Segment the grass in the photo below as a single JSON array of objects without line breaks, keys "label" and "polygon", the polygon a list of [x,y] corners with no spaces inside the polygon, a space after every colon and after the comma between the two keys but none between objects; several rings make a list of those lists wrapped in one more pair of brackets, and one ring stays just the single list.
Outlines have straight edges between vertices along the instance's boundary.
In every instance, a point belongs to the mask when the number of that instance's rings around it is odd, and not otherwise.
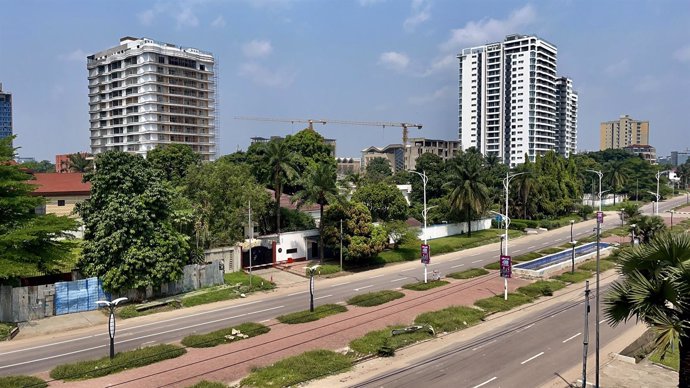
[{"label": "grass", "polygon": [[493,261],[495,262],[492,262],[483,266],[484,269],[489,270],[499,270],[500,268],[500,263],[497,261]]},{"label": "grass", "polygon": [[347,304],[363,307],[368,307],[380,305],[396,299],[402,298],[406,295],[397,291],[389,290],[380,291],[367,293],[354,296],[347,300]]},{"label": "grass", "polygon": [[180,346],[168,344],[157,345],[124,352],[117,353],[112,360],[107,356],[101,359],[84,361],[68,364],[59,365],[50,371],[50,377],[57,380],[73,381],[100,377],[112,374],[128,369],[149,365],[163,360],[175,358],[181,356],[186,353],[186,350]]},{"label": "grass", "polygon": [[650,353],[649,359],[653,362],[661,364],[673,369],[676,371],[679,371],[679,366],[680,360],[678,343],[677,340],[674,344],[673,351],[668,351],[662,360],[660,356],[657,352]]},{"label": "grass", "polygon": [[188,387],[189,388],[227,388],[228,386],[227,384],[219,382],[212,382],[204,380],[203,380],[199,382],[198,383]]},{"label": "grass", "polygon": [[531,302],[533,300],[529,296],[519,293],[509,293],[507,302],[502,294],[483,299],[477,300],[474,305],[483,309],[487,313],[492,313],[502,311],[506,311],[518,306]]},{"label": "grass", "polygon": [[9,338],[10,334],[12,330],[16,325],[11,323],[8,323],[0,322],[0,341],[3,341]]},{"label": "grass", "polygon": [[576,283],[584,281],[588,279],[592,276],[592,272],[588,271],[580,270],[576,270],[573,274],[566,272],[558,276],[552,277],[552,279],[559,280],[566,283]]},{"label": "grass", "polygon": [[563,248],[556,247],[552,247],[550,248],[546,248],[539,251],[539,253],[543,255],[544,256],[560,252],[564,250]]},{"label": "grass", "polygon": [[347,311],[345,306],[334,304],[326,304],[315,308],[313,313],[307,310],[283,315],[277,317],[277,320],[282,323],[289,324],[296,324],[314,321],[328,316]]},{"label": "grass", "polygon": [[417,291],[424,291],[449,284],[449,282],[441,280],[437,280],[433,281],[429,281],[426,283],[422,282],[406,284],[402,286],[402,288]]},{"label": "grass", "polygon": [[239,332],[250,337],[253,337],[270,332],[270,328],[264,325],[257,323],[249,322],[247,323],[243,323],[237,326],[222,329],[205,334],[195,334],[184,337],[181,342],[184,346],[196,348],[213,347],[219,345],[238,341],[242,339],[242,338],[236,336],[232,339],[230,339],[226,336],[232,336],[233,329]]},{"label": "grass", "polygon": [[484,312],[474,308],[463,306],[453,306],[437,311],[429,312],[421,314],[415,318],[415,324],[427,324],[432,326],[436,332],[451,332],[463,329],[476,324],[480,322],[485,316]]},{"label": "grass", "polygon": [[8,388],[25,387],[40,388],[47,387],[47,383],[43,380],[37,377],[31,376],[27,376],[19,375],[17,376],[8,376],[0,377],[0,388]]},{"label": "grass", "polygon": [[[320,265],[316,271],[316,275],[327,275],[337,273],[341,271],[340,265],[328,264],[323,264],[325,265]],[[309,270],[305,268],[305,275],[309,277]]]},{"label": "grass", "polygon": [[513,262],[521,262],[533,260],[543,256],[538,252],[530,252],[525,254],[517,256],[512,258]]},{"label": "grass", "polygon": [[383,347],[389,348],[393,351],[408,345],[433,337],[429,331],[423,330],[392,336],[391,330],[406,327],[401,325],[395,325],[384,329],[372,331],[357,339],[350,342],[349,347],[353,350],[364,355],[375,354]]},{"label": "grass", "polygon": [[451,273],[446,276],[448,277],[456,279],[467,279],[485,275],[489,273],[490,272],[486,270],[481,268],[474,268],[463,271]]},{"label": "grass", "polygon": [[553,292],[565,287],[565,284],[563,282],[556,280],[540,280],[528,285],[518,288],[516,291],[527,296],[531,298],[537,298],[541,296],[549,296],[553,295]]},{"label": "grass", "polygon": [[618,226],[614,228],[606,230],[601,232],[601,238],[609,237],[614,235],[616,236],[625,237],[630,235],[630,226],[626,225],[624,226]]},{"label": "grass", "polygon": [[[578,269],[592,272],[596,272],[596,260],[590,260],[578,266]],[[600,259],[600,271],[602,272],[606,271],[615,267],[617,265],[613,261]]]},{"label": "grass", "polygon": [[257,275],[250,275],[242,271],[229,273],[224,274],[224,281],[226,285],[230,285],[241,288],[239,289],[245,293],[250,292],[270,290],[275,288],[275,284]]},{"label": "grass", "polygon": [[[136,310],[137,305],[133,304],[128,304],[120,308],[116,309],[116,314],[119,318],[123,319],[127,319],[135,317],[143,316],[166,311],[170,311],[181,308],[183,306],[179,300],[175,300],[175,301],[163,306],[148,309],[141,311]],[[106,315],[107,310],[102,310]]]},{"label": "grass", "polygon": [[337,373],[340,373],[351,369],[353,364],[353,359],[349,356],[338,353],[328,350],[314,350],[280,360],[272,365],[256,369],[240,382],[240,387],[254,387],[258,388],[271,387],[282,387],[295,386],[300,383]]},{"label": "grass", "polygon": [[246,273],[242,272],[224,273],[225,286],[211,287],[194,292],[182,298],[182,303],[184,307],[190,307],[214,302],[239,298],[241,294],[246,294],[258,291],[263,291],[270,290],[275,288],[275,284],[266,280],[259,276],[252,275],[251,277]]}]

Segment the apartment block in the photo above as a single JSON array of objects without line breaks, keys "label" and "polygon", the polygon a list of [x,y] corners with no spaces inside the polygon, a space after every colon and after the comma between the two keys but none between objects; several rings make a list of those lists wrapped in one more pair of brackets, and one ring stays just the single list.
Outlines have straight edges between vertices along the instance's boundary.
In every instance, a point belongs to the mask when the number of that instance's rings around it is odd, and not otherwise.
[{"label": "apartment block", "polygon": [[2,83],[0,83],[0,139],[7,137],[12,136],[13,132],[12,100],[12,94],[8,92],[3,92]]},{"label": "apartment block", "polygon": [[[531,160],[552,150],[567,155],[575,151],[577,143],[577,94],[573,91],[572,80],[557,77],[557,50],[556,46],[534,35],[508,35],[504,41],[462,50],[459,56],[459,136],[464,150],[475,146],[482,154],[496,156],[507,165],[514,166],[525,162],[525,156]],[[559,109],[566,109],[570,109],[561,115]]]},{"label": "apartment block", "polygon": [[214,160],[216,156],[216,113],[216,64],[212,54],[198,49],[182,47],[145,38],[123,37],[118,46],[87,56],[91,145],[91,153],[96,154],[110,150],[117,150],[135,153],[145,156],[147,152],[159,146],[170,144],[187,144],[205,160]]},{"label": "apartment block", "polygon": [[638,121],[631,118],[627,115],[622,115],[618,120],[605,122],[600,123],[600,150],[610,149],[611,148],[618,149],[633,145],[649,145],[649,121]]},{"label": "apartment block", "polygon": [[456,140],[443,140],[420,138],[411,138],[408,145],[405,147],[401,144],[392,144],[382,148],[372,146],[362,150],[362,168],[365,169],[367,164],[374,158],[381,157],[387,159],[390,163],[393,173],[403,170],[414,170],[416,166],[416,162],[417,158],[425,153],[432,153],[440,157],[444,160],[452,159],[461,149],[461,142]]}]

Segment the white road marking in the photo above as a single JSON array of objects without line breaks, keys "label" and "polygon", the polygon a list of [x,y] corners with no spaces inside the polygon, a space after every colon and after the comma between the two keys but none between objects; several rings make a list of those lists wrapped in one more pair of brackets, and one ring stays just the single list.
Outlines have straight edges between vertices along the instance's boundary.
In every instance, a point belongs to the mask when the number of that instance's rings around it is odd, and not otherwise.
[{"label": "white road marking", "polygon": [[522,362],[521,361],[521,365],[523,365],[528,362],[535,359],[540,356],[544,354],[544,352],[540,352],[540,353]]},{"label": "white road marking", "polygon": [[81,337],[69,340],[62,341],[49,344],[43,345],[27,348],[1,353],[0,352],[0,356],[5,355],[11,354],[24,351],[38,349],[50,346],[53,346],[66,343],[78,341],[87,339],[95,337],[97,335],[93,335],[91,336]]},{"label": "white road marking", "polygon": [[529,246],[528,249],[532,249],[536,248],[536,246]]},{"label": "white road marking", "polygon": [[497,340],[493,339],[495,340],[493,340],[485,344],[483,344],[472,349],[472,351],[474,351],[480,349],[485,346],[489,345],[496,342]]},{"label": "white road marking", "polygon": [[460,264],[458,265],[452,266],[449,268],[455,268],[464,266],[466,264]]},{"label": "white road marking", "polygon": [[343,282],[345,283],[340,283],[330,286],[332,287],[336,287],[349,284],[352,282]]},{"label": "white road marking", "polygon": [[408,278],[400,278],[392,280],[389,282],[396,282],[405,280]]},{"label": "white road marking", "polygon": [[518,253],[522,251],[523,250],[518,249],[517,250],[513,250],[513,253]]},{"label": "white road marking", "polygon": [[479,255],[481,253],[477,252],[479,253],[475,253],[468,256],[471,257]]},{"label": "white road marking", "polygon": [[300,291],[302,292],[291,293],[293,294],[288,294],[288,296],[293,296],[302,294],[307,293],[309,292],[307,291]]},{"label": "white road marking", "polygon": [[91,350],[102,348],[108,346],[106,345],[99,346],[83,349],[78,350],[71,352],[56,355],[37,359],[4,366],[0,366],[0,369],[4,369],[22,365],[29,364],[35,362],[48,360],[65,356],[79,353]]},{"label": "white road marking", "polygon": [[474,261],[471,262],[472,264],[481,262],[482,261],[484,260],[482,259]]},{"label": "white road marking", "polygon": [[562,343],[565,343],[575,338],[580,335],[581,335],[581,332],[578,332],[578,333],[562,341]]},{"label": "white road marking", "polygon": [[384,274],[380,274],[382,275],[378,275],[370,277],[369,278],[369,279],[373,279],[378,278],[385,276]]},{"label": "white road marking", "polygon": [[497,378],[495,375],[494,377],[484,382],[473,387],[474,388],[478,388],[483,386],[497,379]]},{"label": "white road marking", "polygon": [[259,323],[263,323],[271,321],[269,320],[271,319],[267,319],[259,321]]},{"label": "white road marking", "polygon": [[334,296],[332,295],[327,295],[323,296],[314,298],[314,300],[316,300],[326,298]]},{"label": "white road marking", "polygon": [[533,326],[535,325],[533,324],[531,324],[521,329],[517,330],[516,329],[516,333],[519,333],[532,327]]},{"label": "white road marking", "polygon": [[362,287],[358,288],[355,288],[354,291],[360,291],[360,290],[368,288],[373,287],[373,285],[370,285]]},{"label": "white road marking", "polygon": [[144,346],[155,343],[157,341],[149,341],[142,343],[141,346]]},{"label": "white road marking", "polygon": [[415,270],[418,268],[411,268],[409,269],[399,271],[401,272],[405,272]]}]

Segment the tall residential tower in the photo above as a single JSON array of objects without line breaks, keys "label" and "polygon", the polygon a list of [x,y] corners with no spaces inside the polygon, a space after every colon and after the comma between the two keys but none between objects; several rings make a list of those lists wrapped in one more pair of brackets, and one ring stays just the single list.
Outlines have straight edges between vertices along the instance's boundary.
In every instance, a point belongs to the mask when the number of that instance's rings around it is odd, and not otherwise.
[{"label": "tall residential tower", "polygon": [[[494,155],[508,165],[514,166],[525,162],[525,154],[530,160],[551,150],[568,155],[576,150],[577,95],[572,89],[572,80],[556,77],[557,47],[535,36],[519,35],[508,35],[504,41],[462,50],[459,56],[459,136],[464,150],[475,146],[484,155]],[[560,110],[570,108],[561,121]]]},{"label": "tall residential tower", "polygon": [[612,148],[617,149],[635,145],[649,145],[649,121],[638,121],[631,118],[627,115],[622,115],[618,120],[600,123],[600,150]]},{"label": "tall residential tower", "polygon": [[185,48],[144,38],[123,37],[120,41],[120,45],[87,57],[91,143],[92,154],[96,154],[109,150],[120,150],[144,155],[155,147],[170,144],[187,144],[205,160],[214,160],[216,155],[216,76],[214,56],[210,53],[192,48]]},{"label": "tall residential tower", "polygon": [[13,132],[12,115],[12,94],[8,92],[3,92],[2,87],[2,83],[0,83],[0,139],[5,137],[12,136]]}]

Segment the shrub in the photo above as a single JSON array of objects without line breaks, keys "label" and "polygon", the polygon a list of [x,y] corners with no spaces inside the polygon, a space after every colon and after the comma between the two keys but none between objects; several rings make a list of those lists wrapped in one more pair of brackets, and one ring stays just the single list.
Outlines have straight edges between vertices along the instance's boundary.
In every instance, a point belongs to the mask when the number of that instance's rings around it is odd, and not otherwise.
[{"label": "shrub", "polygon": [[[315,275],[327,275],[339,272],[341,271],[341,269],[339,265],[327,264],[325,265],[320,265],[317,269],[315,273]],[[305,275],[310,277],[310,273],[309,269],[305,269]]]},{"label": "shrub", "polygon": [[222,344],[239,341],[241,338],[236,336],[232,339],[227,338],[232,335],[233,330],[237,330],[242,334],[249,336],[250,338],[269,332],[270,328],[264,325],[257,323],[249,322],[247,323],[243,323],[237,326],[218,330],[205,334],[195,334],[187,336],[181,340],[182,345],[195,348],[212,347]]},{"label": "shrub", "polygon": [[228,386],[227,384],[219,382],[212,382],[204,380],[196,384],[189,387],[187,388],[227,388]]},{"label": "shrub", "polygon": [[504,300],[504,295],[498,295],[483,299],[477,300],[474,304],[488,313],[492,313],[500,311],[506,311],[523,304],[530,303],[533,299],[528,296],[520,293],[508,293],[508,300]]},{"label": "shrub", "polygon": [[471,326],[481,321],[484,317],[485,313],[475,308],[463,306],[452,306],[441,310],[419,314],[415,319],[415,324],[424,324],[431,325],[436,332],[451,332]]},{"label": "shrub", "polygon": [[40,388],[47,387],[47,383],[43,380],[37,377],[29,376],[18,375],[16,376],[8,376],[0,377],[0,388],[8,388],[25,387]]},{"label": "shrub", "polygon": [[272,365],[266,367],[258,368],[240,382],[240,387],[282,387],[295,386],[300,383],[337,373],[341,373],[350,370],[353,362],[351,357],[335,352],[328,350],[314,350],[280,360]]},{"label": "shrub", "polygon": [[499,270],[500,268],[500,262],[496,261],[495,261],[485,265],[484,266],[483,268],[487,270]]},{"label": "shrub", "polygon": [[[578,266],[579,271],[580,270],[595,272],[596,270],[596,260],[590,260]],[[608,270],[614,268],[616,264],[612,261],[608,260],[600,260],[600,273]]]},{"label": "shrub", "polygon": [[15,326],[14,324],[8,323],[0,323],[0,341],[6,340],[9,336],[12,330]]},{"label": "shrub", "polygon": [[307,310],[279,316],[276,318],[279,322],[287,324],[296,324],[314,321],[328,316],[347,311],[347,307],[336,304],[326,304],[315,308],[313,313]]},{"label": "shrub", "polygon": [[347,300],[347,304],[363,307],[368,307],[380,305],[396,299],[402,298],[406,295],[398,291],[388,290],[373,292],[354,296]]},{"label": "shrub", "polygon": [[423,330],[408,333],[400,334],[393,336],[391,330],[406,327],[401,325],[396,325],[380,330],[372,331],[361,337],[350,342],[350,348],[355,351],[361,354],[375,354],[383,347],[388,347],[394,351],[405,346],[433,337],[429,331]]},{"label": "shrub", "polygon": [[566,272],[560,275],[553,277],[553,279],[559,280],[568,283],[574,283],[581,282],[588,279],[592,276],[592,272],[580,270],[576,270],[573,274]]}]

